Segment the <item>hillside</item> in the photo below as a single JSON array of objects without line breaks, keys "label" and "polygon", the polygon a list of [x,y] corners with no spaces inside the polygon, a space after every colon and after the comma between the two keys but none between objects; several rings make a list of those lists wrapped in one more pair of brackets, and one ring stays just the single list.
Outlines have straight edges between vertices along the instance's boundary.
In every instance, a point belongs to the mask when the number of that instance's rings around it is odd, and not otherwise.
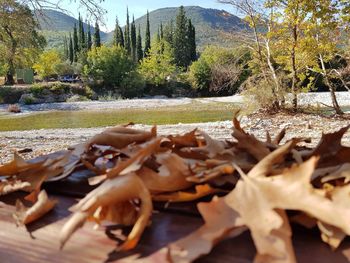
[{"label": "hillside", "polygon": [[[222,46],[233,46],[237,41],[237,32],[242,31],[247,29],[247,27],[242,20],[242,19],[223,10],[211,9],[204,8],[197,6],[187,6],[185,9],[187,17],[191,19],[193,24],[196,28],[197,34],[197,42],[198,46],[202,47],[208,44],[214,44]],[[168,8],[163,8],[150,12],[150,18],[151,36],[155,35],[161,23],[165,24],[170,22],[171,20],[175,21],[178,11],[178,7],[170,7]],[[140,25],[141,27],[142,35],[144,35],[146,24],[146,15],[145,15],[135,20],[136,26]],[[109,33],[108,39],[111,40],[113,36],[113,33]]]},{"label": "hillside", "polygon": [[[43,34],[46,38],[48,43],[48,48],[59,47],[63,46],[63,39],[65,35],[68,36],[70,31],[72,32],[75,24],[78,24],[78,20],[75,18],[61,12],[53,10],[43,10],[39,13],[36,13],[36,16]],[[107,41],[108,36],[106,32],[101,32],[101,37],[102,41]],[[84,23],[84,29],[87,30],[88,28],[88,24]],[[91,27],[93,33],[95,28]]]},{"label": "hillside", "polygon": [[[223,10],[211,9],[204,8],[197,6],[189,6],[184,8],[187,15],[192,21],[196,28],[197,36],[197,43],[200,48],[208,44],[213,44],[223,46],[230,46],[237,45],[239,33],[248,28],[240,18]],[[52,10],[43,10],[41,14],[36,14],[43,33],[48,42],[48,48],[57,47],[62,47],[64,35],[68,36],[69,32],[72,32],[74,25],[78,23],[78,20],[68,15],[58,11]],[[176,7],[163,8],[150,12],[150,16],[151,36],[155,35],[161,23],[164,25],[172,20],[175,21],[178,10],[177,6]],[[136,25],[141,27],[141,30],[143,37],[146,25],[146,15],[145,15],[135,20]],[[101,31],[101,38],[103,42],[111,42],[113,38],[113,32],[107,33]],[[88,25],[84,22],[84,28],[87,29]]]}]

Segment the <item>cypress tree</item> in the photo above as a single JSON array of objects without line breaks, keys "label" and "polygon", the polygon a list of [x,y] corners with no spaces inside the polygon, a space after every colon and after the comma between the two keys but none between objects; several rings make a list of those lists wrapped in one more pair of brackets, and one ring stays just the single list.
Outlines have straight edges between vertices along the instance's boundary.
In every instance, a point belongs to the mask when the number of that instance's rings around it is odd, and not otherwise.
[{"label": "cypress tree", "polygon": [[169,24],[166,25],[163,31],[164,31],[163,34],[165,36],[163,36],[166,42],[167,41],[173,48],[173,41],[174,29],[173,20],[171,20]]},{"label": "cypress tree", "polygon": [[196,35],[195,28],[192,24],[191,19],[189,19],[188,22],[188,33],[187,31],[189,48],[190,59],[191,61],[195,61],[197,57],[196,46]]},{"label": "cypress tree", "polygon": [[69,59],[69,50],[68,43],[66,35],[64,37],[64,58],[65,60]]},{"label": "cypress tree", "polygon": [[79,49],[79,43],[77,29],[76,24],[74,25],[73,34],[73,42],[74,58],[75,63],[77,60],[78,54],[80,50]]},{"label": "cypress tree", "polygon": [[87,35],[87,46],[88,50],[91,50],[92,44],[91,28],[90,24],[89,23]]},{"label": "cypress tree", "polygon": [[163,25],[161,21],[160,28],[160,39],[163,39],[164,38]]},{"label": "cypress tree", "polygon": [[74,51],[73,42],[71,34],[69,36],[69,59],[72,64],[74,61]]},{"label": "cypress tree", "polygon": [[176,27],[174,37],[174,53],[175,61],[176,65],[185,69],[189,66],[191,60],[189,52],[189,43],[187,38],[188,36],[187,31],[187,20],[184,8],[182,5],[179,9],[179,10],[178,14],[176,18]]},{"label": "cypress tree", "polygon": [[124,35],[124,40],[125,48],[130,56],[131,53],[131,49],[130,36],[130,25],[129,16],[128,7],[127,10],[127,18]]},{"label": "cypress tree", "polygon": [[94,41],[94,46],[96,47],[100,47],[101,45],[100,31],[98,22],[96,20],[95,26]]},{"label": "cypress tree", "polygon": [[136,46],[137,42],[136,44],[137,39],[136,34],[136,28],[134,18],[133,16],[133,21],[131,25],[131,43],[132,53],[132,57],[134,61],[137,61],[137,55]]},{"label": "cypress tree", "polygon": [[123,33],[121,27],[119,26],[119,22],[117,17],[116,20],[116,24],[114,34],[114,41],[115,45],[117,45],[124,46],[124,42]]},{"label": "cypress tree", "polygon": [[149,50],[151,47],[151,43],[150,28],[149,13],[147,10],[147,16],[146,29],[145,38],[145,42],[144,57],[147,57]]},{"label": "cypress tree", "polygon": [[86,47],[85,42],[86,42],[85,39],[85,35],[84,28],[80,13],[79,12],[78,27],[78,34],[79,46],[79,50],[83,50]]},{"label": "cypress tree", "polygon": [[141,61],[143,58],[142,41],[142,37],[141,35],[140,24],[138,28],[137,43],[137,57],[138,61]]}]

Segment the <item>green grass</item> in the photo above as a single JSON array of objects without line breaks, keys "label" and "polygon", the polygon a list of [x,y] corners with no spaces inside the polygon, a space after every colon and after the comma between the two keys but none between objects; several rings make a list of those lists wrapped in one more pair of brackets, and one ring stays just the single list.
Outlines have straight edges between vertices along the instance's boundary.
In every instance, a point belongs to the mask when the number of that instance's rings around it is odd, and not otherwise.
[{"label": "green grass", "polygon": [[158,125],[167,124],[190,123],[220,121],[231,120],[234,112],[238,109],[237,105],[226,103],[211,103],[207,104],[197,103],[193,103],[188,105],[169,107],[154,109],[133,109],[111,110],[89,111],[59,111],[43,113],[37,113],[29,115],[19,116],[12,115],[0,116],[0,131],[26,130],[39,129],[66,128],[84,128],[110,126],[120,124],[125,124],[131,122],[143,124]]}]

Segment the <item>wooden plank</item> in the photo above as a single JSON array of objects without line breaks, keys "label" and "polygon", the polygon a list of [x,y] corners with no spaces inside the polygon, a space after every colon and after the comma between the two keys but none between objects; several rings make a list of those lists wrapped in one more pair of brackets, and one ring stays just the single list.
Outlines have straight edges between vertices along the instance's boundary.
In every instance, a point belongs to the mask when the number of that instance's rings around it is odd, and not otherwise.
[{"label": "wooden plank", "polygon": [[[143,257],[151,254],[167,244],[187,235],[202,224],[202,220],[195,216],[173,213],[154,213],[151,226],[147,228],[137,248],[130,252],[115,252],[117,242],[113,235],[113,231],[117,227],[110,227],[93,230],[93,224],[89,223],[75,233],[62,252],[59,250],[58,235],[63,224],[69,215],[68,208],[77,201],[73,198],[58,196],[52,196],[59,199],[59,204],[54,211],[25,229],[24,227],[16,227],[12,216],[15,200],[19,196],[17,194],[1,198],[0,209],[0,263],[40,263],[53,262],[57,263],[76,262],[113,262],[130,255],[139,254]],[[301,227],[293,227],[293,241],[299,262],[306,263],[312,262],[323,263],[335,262],[339,263],[348,262],[342,251],[346,249],[350,254],[350,243],[347,239],[340,249],[333,253],[329,247],[320,241],[319,232],[307,230]],[[253,261],[256,252],[248,231],[240,236],[220,243],[211,254],[197,261],[201,263],[224,262],[247,263]]]}]

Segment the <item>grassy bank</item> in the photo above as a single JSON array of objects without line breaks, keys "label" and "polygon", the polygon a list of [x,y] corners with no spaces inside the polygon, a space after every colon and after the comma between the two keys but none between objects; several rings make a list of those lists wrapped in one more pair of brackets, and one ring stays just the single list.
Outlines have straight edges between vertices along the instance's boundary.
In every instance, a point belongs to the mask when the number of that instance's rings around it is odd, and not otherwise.
[{"label": "grassy bank", "polygon": [[156,109],[132,109],[110,110],[88,111],[58,111],[18,116],[14,115],[0,117],[0,131],[24,130],[62,128],[84,128],[110,126],[119,124],[123,124],[131,122],[143,124],[158,125],[166,124],[189,123],[210,122],[217,121],[232,120],[233,112],[238,109],[238,105],[230,103],[190,103],[192,104],[169,107],[164,107]]}]

